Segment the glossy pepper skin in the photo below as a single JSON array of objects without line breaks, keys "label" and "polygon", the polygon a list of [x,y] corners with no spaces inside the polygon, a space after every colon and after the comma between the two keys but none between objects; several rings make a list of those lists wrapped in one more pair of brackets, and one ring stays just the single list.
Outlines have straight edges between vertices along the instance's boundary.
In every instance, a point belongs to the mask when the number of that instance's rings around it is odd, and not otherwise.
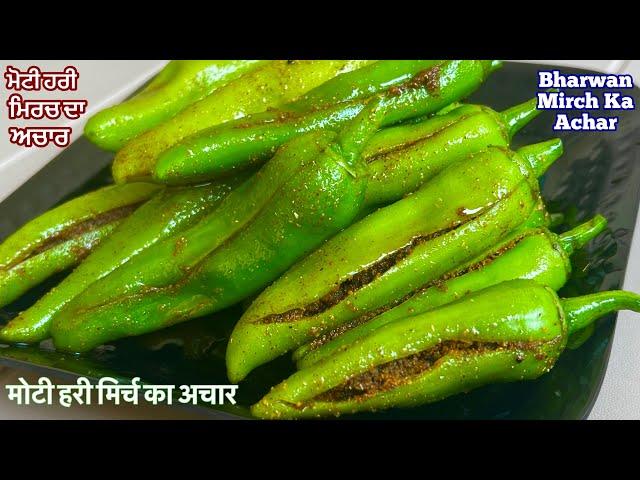
[{"label": "glossy pepper skin", "polygon": [[[95,282],[122,266],[158,242],[187,228],[216,207],[229,192],[242,181],[242,177],[196,187],[184,188],[169,188],[159,192],[151,199],[128,218],[65,279],[40,299],[35,304],[12,320],[0,330],[0,340],[13,343],[34,343],[48,338],[51,320],[65,305]],[[127,183],[116,188],[130,188]]]},{"label": "glossy pepper skin", "polygon": [[[320,110],[298,112],[284,109],[252,115],[242,119],[199,132],[167,150],[160,155],[154,170],[154,180],[161,183],[174,184],[190,183],[227,175],[234,171],[264,162],[271,157],[278,147],[290,139],[310,131],[322,129],[338,129],[360,113],[371,97],[365,97],[332,105]],[[438,63],[401,84],[390,87],[387,92],[397,95],[381,126],[389,126],[406,119],[434,113],[451,103],[467,96],[479,87],[495,66],[492,61],[464,60],[446,60]]]},{"label": "glossy pepper skin", "polygon": [[[537,99],[533,99],[499,113],[487,107],[479,105],[461,105],[417,123],[387,128],[378,132],[367,145],[364,154],[368,164],[367,168],[369,177],[365,202],[368,210],[394,202],[414,191],[453,162],[491,146],[508,147],[513,135],[541,113],[536,107]],[[553,143],[549,148],[560,148],[561,144]]]},{"label": "glossy pepper skin", "polygon": [[571,272],[570,255],[604,230],[607,223],[603,216],[597,216],[591,220],[562,235],[557,235],[545,228],[528,228],[523,231],[517,231],[503,242],[487,251],[460,268],[445,274],[440,278],[420,287],[407,298],[401,299],[378,310],[375,316],[367,315],[356,319],[339,330],[331,331],[297,350],[294,355],[298,368],[304,368],[348,347],[353,342],[378,328],[401,318],[420,314],[459,299],[468,294],[505,281],[517,279],[530,279],[556,290],[565,284]]},{"label": "glossy pepper skin", "polygon": [[353,343],[349,348],[297,372],[273,389],[258,403],[252,407],[252,413],[259,418],[282,419],[311,418],[385,409],[393,407],[410,407],[433,402],[489,384],[535,379],[550,370],[564,349],[569,335],[582,329],[600,316],[622,309],[640,311],[640,296],[629,292],[614,291],[561,300],[553,289],[531,280],[512,280],[481,290],[460,300],[422,314],[403,318],[382,327]]},{"label": "glossy pepper skin", "polygon": [[85,137],[104,150],[117,151],[127,142],[173,116],[191,104],[210,94],[218,88],[248,72],[269,62],[262,60],[175,60],[169,62],[143,90],[132,98],[112,107],[102,110],[89,119],[84,130]]},{"label": "glossy pepper skin", "polygon": [[336,76],[305,94],[298,99],[282,107],[284,109],[297,112],[309,111],[322,109],[337,103],[368,97],[408,80],[420,72],[431,68],[442,62],[441,60],[380,60],[353,71]]},{"label": "glossy pepper skin", "polygon": [[[203,221],[182,235],[145,252],[142,262],[149,267],[121,268],[113,278],[106,277],[86,294],[76,298],[54,320],[51,331],[56,347],[63,350],[80,352],[117,338],[145,333],[227,307],[255,293],[272,281],[297,260],[311,251],[328,238],[351,223],[360,210],[366,185],[366,178],[361,153],[365,143],[378,128],[386,110],[385,98],[379,98],[338,134],[327,132],[313,132],[288,144],[249,181],[226,198],[215,216]],[[160,265],[157,258],[167,259]]]},{"label": "glossy pepper skin", "polygon": [[[534,99],[500,113],[479,105],[468,105],[451,107],[448,113],[416,123],[379,130],[366,145],[363,153],[367,166],[367,188],[365,198],[365,210],[396,200],[418,188],[420,182],[426,181],[449,164],[467,155],[492,145],[507,145],[511,137],[521,128],[539,114]],[[260,205],[270,190],[263,192],[264,197],[245,197],[252,188],[248,184],[223,203],[223,207],[204,220],[210,227],[197,237],[208,239],[208,249],[216,247],[235,231],[225,227],[230,225],[238,227],[244,224],[238,217],[241,208],[248,205]],[[111,277],[111,281],[120,286],[145,284],[150,280],[140,280],[138,272],[148,274],[157,266],[164,272],[172,271],[158,258],[171,257],[178,241],[190,237],[190,233],[165,244],[164,253],[157,248]],[[263,183],[275,187],[283,176],[279,171],[283,169],[274,162],[266,174],[261,176],[270,178]],[[132,292],[126,288],[114,291],[104,287],[97,290],[102,298]],[[176,280],[167,278],[162,281],[155,277],[154,285]],[[224,212],[233,213],[233,222],[226,217]],[[557,143],[551,142],[549,149],[560,148]],[[103,276],[94,275],[95,280]],[[251,182],[257,183],[258,177]],[[36,318],[45,314],[39,313]]]},{"label": "glossy pepper skin", "polygon": [[[367,144],[363,154],[368,164],[368,177],[365,204],[366,210],[396,200],[419,187],[419,182],[426,181],[447,165],[469,153],[475,152],[490,145],[508,145],[509,139],[523,126],[538,115],[534,99],[499,113],[485,107],[474,105],[457,106],[448,113],[415,124],[393,127],[378,131]],[[157,259],[164,255],[157,252],[149,256],[149,263],[158,264]],[[134,262],[130,268],[149,272],[149,265],[142,266]],[[224,232],[217,222],[212,224],[218,233]],[[349,75],[345,74],[335,78]]]},{"label": "glossy pepper skin", "polygon": [[219,88],[211,94],[186,108],[175,116],[127,143],[115,156],[112,172],[117,183],[139,179],[150,179],[156,162],[161,153],[186,137],[207,128],[251,114],[278,107],[296,99],[303,94],[337,75],[359,68],[372,62],[371,60],[276,60],[260,66]]},{"label": "glossy pepper skin", "polygon": [[[245,313],[233,330],[227,350],[228,376],[232,382],[238,382],[256,367],[312,340],[322,334],[408,294],[417,288],[466,263],[500,241],[526,221],[538,203],[539,195],[537,179],[558,156],[559,150],[537,163],[529,163],[536,155],[524,157],[501,148],[493,147],[452,164],[413,194],[364,218],[336,236],[292,268],[265,290]],[[547,142],[539,145],[542,151],[549,151]]]},{"label": "glossy pepper skin", "polygon": [[142,182],[123,186],[108,186],[73,199],[33,219],[7,238],[0,245],[0,306],[10,303],[31,288],[55,273],[66,270],[79,262],[114,230],[119,223],[153,195],[160,187]]}]

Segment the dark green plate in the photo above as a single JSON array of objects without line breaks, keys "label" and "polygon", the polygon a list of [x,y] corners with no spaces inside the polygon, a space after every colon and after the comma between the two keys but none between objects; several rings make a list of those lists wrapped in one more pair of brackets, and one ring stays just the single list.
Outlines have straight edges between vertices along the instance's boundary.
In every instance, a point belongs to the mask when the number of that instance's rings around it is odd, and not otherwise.
[{"label": "dark green plate", "polygon": [[[560,134],[565,143],[565,154],[546,174],[543,191],[551,211],[563,212],[568,220],[559,228],[564,230],[597,213],[603,213],[610,221],[610,230],[574,257],[574,274],[562,294],[573,295],[621,287],[640,198],[640,160],[638,156],[640,137],[640,112],[620,112],[619,131],[611,133],[575,132]],[[144,382],[160,384],[226,384],[224,353],[227,337],[242,310],[238,307],[145,336],[121,340],[81,357],[54,352],[47,341],[39,347],[13,347],[0,345],[0,364],[38,369],[43,373],[92,377],[109,376],[124,379],[140,376]],[[486,387],[430,406],[359,416],[355,418],[409,419],[579,419],[587,416],[598,394],[606,368],[615,326],[615,315],[600,320],[595,332],[579,349],[567,351],[550,373],[535,381]],[[66,198],[109,182],[108,164],[112,157],[80,138],[0,205],[0,238],[4,238],[25,222]],[[507,63],[470,100],[503,109],[534,96],[537,88],[537,73],[538,65]],[[248,416],[247,407],[294,370],[288,358],[282,358],[255,371],[238,389],[238,406],[221,411],[202,406],[202,410],[218,416]],[[546,112],[517,136],[515,146],[541,141],[557,135],[552,131],[553,114]],[[0,322],[4,322],[31,304],[63,277],[58,277],[35,289],[23,298],[0,311]],[[562,68],[565,73],[586,73],[581,70]],[[639,100],[638,88],[629,93]]]}]

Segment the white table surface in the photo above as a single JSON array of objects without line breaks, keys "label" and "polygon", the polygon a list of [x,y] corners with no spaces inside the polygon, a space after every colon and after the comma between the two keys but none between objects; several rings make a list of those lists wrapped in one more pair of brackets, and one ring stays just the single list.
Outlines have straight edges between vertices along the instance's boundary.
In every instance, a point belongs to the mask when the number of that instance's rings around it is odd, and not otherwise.
[{"label": "white table surface", "polygon": [[[49,94],[38,92],[37,98],[80,98],[89,100],[88,114],[78,121],[66,123],[74,128],[73,140],[81,135],[84,122],[92,113],[121,100],[160,69],[167,62],[162,60],[148,61],[0,61],[0,72],[8,64],[24,69],[33,63],[49,71],[60,70],[69,63],[77,66],[80,72],[78,92]],[[640,316],[629,312],[621,312],[618,317],[609,363],[601,391],[589,419],[640,419]],[[59,406],[18,406],[8,400],[3,385],[17,383],[17,379],[22,376],[34,384],[39,376],[29,371],[0,367],[0,419],[187,419],[202,418],[199,414],[186,410],[150,405],[130,406],[98,405],[66,408]],[[5,101],[8,96],[3,80],[0,98],[4,106],[0,120],[0,201],[11,193],[59,153],[55,147],[38,150],[34,149],[23,149],[9,143],[5,133],[9,125]],[[631,73],[640,84],[640,61],[610,60],[527,60],[532,63],[543,63],[592,69],[610,73]],[[640,293],[640,216],[637,221],[624,288]],[[20,122],[11,121],[11,125],[22,126]]]}]

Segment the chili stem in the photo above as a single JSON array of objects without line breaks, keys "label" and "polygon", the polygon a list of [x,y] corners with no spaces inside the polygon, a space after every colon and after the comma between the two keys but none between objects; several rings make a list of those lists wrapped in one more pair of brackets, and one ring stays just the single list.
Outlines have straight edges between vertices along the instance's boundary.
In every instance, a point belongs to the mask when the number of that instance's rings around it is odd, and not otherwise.
[{"label": "chili stem", "polygon": [[579,331],[588,326],[599,318],[611,313],[621,310],[631,310],[640,313],[640,295],[630,292],[619,290],[600,292],[579,297],[562,299],[561,304],[566,316],[569,334]]},{"label": "chili stem", "polygon": [[607,223],[606,218],[598,214],[590,220],[558,236],[558,240],[564,251],[570,255],[575,251],[585,246],[590,241],[596,237],[605,230]]},{"label": "chili stem", "polygon": [[537,109],[537,97],[536,97],[518,105],[516,105],[502,112],[501,113],[504,123],[507,128],[509,139],[512,139],[514,135],[535,118],[543,111]]}]

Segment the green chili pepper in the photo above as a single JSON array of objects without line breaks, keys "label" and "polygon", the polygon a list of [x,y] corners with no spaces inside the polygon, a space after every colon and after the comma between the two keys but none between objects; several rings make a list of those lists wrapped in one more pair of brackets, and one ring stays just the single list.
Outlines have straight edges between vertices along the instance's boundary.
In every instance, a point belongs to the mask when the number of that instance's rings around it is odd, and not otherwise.
[{"label": "green chili pepper", "polygon": [[269,62],[268,61],[248,60],[178,60],[169,62],[143,90],[132,98],[122,103],[100,111],[89,119],[84,130],[85,137],[101,148],[113,151],[120,149],[125,143],[173,116],[191,104],[203,98],[229,82]]},{"label": "green chili pepper", "polygon": [[[170,188],[160,192],[123,222],[118,229],[86,258],[70,275],[28,309],[12,320],[0,330],[0,340],[15,343],[31,343],[40,341],[48,337],[51,320],[65,305],[95,282],[125,264],[162,239],[185,229],[216,207],[232,188],[244,179],[240,177],[222,182],[190,188]],[[125,186],[137,184],[125,184],[116,188],[132,188]]]},{"label": "green chili pepper", "polygon": [[334,237],[288,271],[261,294],[243,316],[233,331],[227,351],[227,367],[230,380],[237,383],[256,367],[333,329],[411,292],[417,288],[466,263],[503,239],[528,219],[539,198],[537,179],[558,156],[561,149],[550,150],[547,142],[539,145],[540,151],[550,151],[551,155],[545,158],[530,153],[526,156],[493,147],[452,164],[413,194],[391,205],[378,210]]},{"label": "green chili pepper", "polygon": [[182,235],[145,252],[141,262],[119,269],[112,278],[107,277],[69,304],[54,320],[51,331],[56,347],[63,350],[84,351],[117,338],[145,333],[227,307],[253,294],[272,281],[292,264],[328,238],[351,223],[361,208],[366,182],[361,152],[366,141],[378,128],[389,104],[384,97],[369,104],[358,117],[338,134],[330,132],[312,132],[289,143],[249,181],[227,197],[216,214],[203,221]]},{"label": "green chili pepper", "polygon": [[67,270],[80,262],[102,241],[111,234],[123,218],[115,218],[110,222],[90,230],[83,232],[46,249],[1,272],[0,277],[0,306],[6,305],[17,299],[33,287],[41,283],[54,274]]},{"label": "green chili pepper", "polygon": [[110,234],[119,222],[129,215],[160,188],[156,185],[140,183],[119,186],[108,186],[73,199],[49,211],[30,221],[0,244],[0,306],[10,303],[31,288],[55,273],[63,271],[77,264],[106,237]]},{"label": "green chili pepper", "polygon": [[[369,176],[365,204],[369,209],[393,202],[414,191],[448,165],[465,156],[491,146],[501,146],[508,147],[512,137],[529,122],[538,116],[541,111],[536,108],[537,99],[533,99],[499,113],[481,105],[462,105],[416,124],[396,126],[379,131],[368,144],[364,153],[368,163]],[[561,148],[561,143],[553,142],[548,148]],[[537,155],[540,147],[535,146]],[[526,150],[522,150],[520,154],[526,154]],[[550,152],[542,152],[546,157]]]},{"label": "green chili pepper", "polygon": [[258,67],[231,81],[201,100],[191,105],[173,117],[127,143],[115,156],[112,172],[117,183],[139,179],[149,179],[159,155],[165,150],[186,137],[206,128],[282,105],[294,100],[310,90],[339,74],[353,70],[373,62],[368,60],[278,60]]},{"label": "green chili pepper", "polygon": [[[295,112],[285,108],[278,111],[257,114],[199,132],[165,151],[159,156],[154,172],[154,179],[164,184],[190,183],[226,175],[233,171],[263,162],[270,158],[278,147],[290,139],[310,131],[321,129],[337,129],[355,117],[365,106],[371,97],[344,102],[316,111]],[[451,103],[465,97],[478,88],[493,68],[493,62],[472,60],[449,60],[440,62],[434,66],[416,75],[404,83],[390,87],[387,91],[396,96],[382,125],[388,126],[403,120],[436,112]]]},{"label": "green chili pepper", "polygon": [[302,112],[322,109],[337,103],[368,97],[388,88],[408,80],[420,72],[431,68],[441,63],[443,60],[382,60],[363,67],[357,70],[339,75],[331,79],[310,91],[297,100],[288,104],[284,107],[288,110]]},{"label": "green chili pepper", "polygon": [[307,418],[384,409],[392,407],[409,407],[433,402],[489,384],[535,379],[551,369],[564,349],[569,335],[581,330],[602,316],[623,309],[640,311],[640,296],[630,292],[613,291],[560,300],[554,290],[533,280],[513,280],[489,287],[455,302],[419,315],[405,317],[376,330],[355,342],[348,348],[296,373],[273,389],[257,404],[252,407],[252,413],[259,418]]},{"label": "green chili pepper", "polygon": [[[509,138],[528,121],[536,117],[538,113],[533,99],[499,114],[485,107],[470,105],[459,107],[442,118],[427,120],[415,125],[393,127],[377,132],[365,148],[364,155],[370,171],[365,202],[368,209],[381,203],[397,199],[417,188],[418,184],[412,175],[418,175],[424,181],[452,162],[468,153],[476,151],[491,145],[507,145]],[[209,249],[218,245],[212,239],[218,234],[221,242],[225,235],[220,220],[207,219],[209,233],[201,237],[209,239]],[[230,198],[220,211],[232,212],[238,208],[230,205],[260,205],[259,201],[249,202],[245,201],[247,187]],[[138,259],[148,258],[150,264],[164,265],[156,260],[169,255],[174,246],[168,247],[165,253],[150,252],[149,256]],[[130,275],[135,275],[137,271],[149,272],[152,267],[135,262],[130,265]],[[267,183],[272,187],[278,184],[276,176],[282,178],[279,167],[270,169],[275,177]],[[119,281],[114,284],[128,285],[124,270]],[[99,289],[103,296],[125,293]],[[550,148],[558,148],[558,142],[552,142]],[[241,223],[235,219],[234,224],[239,227]],[[540,209],[540,214],[544,216],[544,210]],[[215,216],[221,215],[217,209]]]},{"label": "green chili pepper", "polygon": [[402,318],[423,313],[456,300],[468,294],[505,281],[521,278],[534,280],[555,290],[561,288],[566,282],[571,271],[570,255],[604,230],[607,223],[603,216],[597,216],[591,220],[562,235],[556,235],[545,228],[529,229],[515,233],[507,239],[460,268],[446,273],[439,278],[420,287],[406,297],[397,300],[369,314],[359,317],[337,329],[322,335],[309,344],[299,348],[294,355],[298,368],[304,368],[348,347],[354,341],[369,334],[375,329]]}]

